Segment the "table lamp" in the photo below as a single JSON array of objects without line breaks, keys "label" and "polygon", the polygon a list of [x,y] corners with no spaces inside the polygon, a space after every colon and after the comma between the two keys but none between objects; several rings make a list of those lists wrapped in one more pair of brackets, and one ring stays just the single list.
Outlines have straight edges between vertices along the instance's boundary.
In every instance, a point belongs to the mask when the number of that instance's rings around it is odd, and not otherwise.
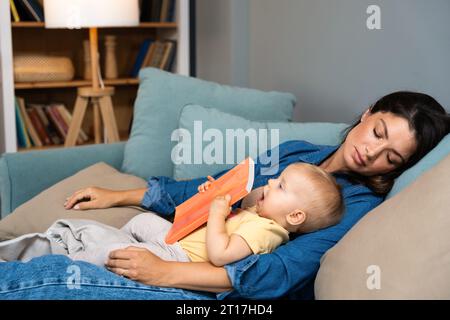
[{"label": "table lamp", "polygon": [[100,109],[103,121],[106,131],[106,138],[107,142],[119,142],[119,136],[111,98],[115,88],[100,86],[101,81],[99,69],[98,42],[98,38],[97,27],[112,27],[135,26],[139,25],[139,5],[138,0],[44,0],[45,28],[66,28],[70,29],[89,28],[90,53],[91,59],[92,87],[82,87],[78,88],[78,94],[73,113],[73,115],[65,142],[65,147],[74,146],[78,137],[83,119],[89,100],[92,102],[94,109],[94,121],[95,143],[100,143],[100,122],[99,109]]}]

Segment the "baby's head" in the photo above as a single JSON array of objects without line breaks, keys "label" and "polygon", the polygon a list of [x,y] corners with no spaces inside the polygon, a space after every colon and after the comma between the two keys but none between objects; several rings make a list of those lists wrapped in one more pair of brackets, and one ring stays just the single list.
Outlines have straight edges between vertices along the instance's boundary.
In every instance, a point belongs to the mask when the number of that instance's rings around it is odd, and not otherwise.
[{"label": "baby's head", "polygon": [[271,219],[278,223],[290,232],[303,233],[307,233],[333,225],[338,223],[342,216],[344,207],[343,199],[340,188],[333,176],[322,169],[316,166],[304,163],[296,163],[288,166],[277,179],[270,179],[268,183],[264,188],[263,194],[257,203],[257,211],[260,216]]}]

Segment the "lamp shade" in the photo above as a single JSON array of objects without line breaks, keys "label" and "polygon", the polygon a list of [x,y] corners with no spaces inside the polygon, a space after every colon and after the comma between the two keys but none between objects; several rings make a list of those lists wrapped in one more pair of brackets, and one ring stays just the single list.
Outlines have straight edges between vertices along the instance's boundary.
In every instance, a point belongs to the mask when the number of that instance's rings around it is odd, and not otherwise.
[{"label": "lamp shade", "polygon": [[101,27],[111,27],[134,26],[139,25],[139,7],[138,0],[44,0],[45,28],[67,28],[71,29],[78,28]]}]

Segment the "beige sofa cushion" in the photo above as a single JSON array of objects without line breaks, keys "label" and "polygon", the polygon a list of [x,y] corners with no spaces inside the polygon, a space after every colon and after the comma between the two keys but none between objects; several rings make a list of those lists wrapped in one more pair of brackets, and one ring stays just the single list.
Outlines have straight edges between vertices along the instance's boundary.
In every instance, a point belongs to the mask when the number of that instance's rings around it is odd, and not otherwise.
[{"label": "beige sofa cushion", "polygon": [[450,299],[450,155],[449,155],[407,188],[369,213],[343,237],[336,246],[327,252],[322,259],[320,269],[315,282],[316,299]]},{"label": "beige sofa cushion", "polygon": [[94,186],[117,190],[133,189],[146,187],[146,181],[136,176],[121,173],[114,168],[104,162],[100,162],[82,170],[74,175],[63,180],[49,188],[17,208],[9,215],[0,222],[0,240],[5,240],[17,237],[26,233],[43,232],[55,221],[59,219],[75,218],[90,219],[104,223],[119,228],[136,215],[146,210],[139,207],[117,207],[105,209],[83,210],[66,210],[63,205],[66,198],[76,191],[85,187]]}]

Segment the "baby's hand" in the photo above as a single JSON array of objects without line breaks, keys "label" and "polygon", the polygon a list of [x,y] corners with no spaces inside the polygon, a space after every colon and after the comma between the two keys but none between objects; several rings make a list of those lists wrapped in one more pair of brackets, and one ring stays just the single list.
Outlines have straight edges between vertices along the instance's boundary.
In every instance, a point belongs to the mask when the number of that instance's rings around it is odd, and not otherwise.
[{"label": "baby's hand", "polygon": [[198,191],[201,193],[205,192],[210,186],[213,181],[215,181],[215,179],[213,177],[209,176],[207,177],[208,181],[202,184],[198,187]]},{"label": "baby's hand", "polygon": [[220,215],[224,217],[222,218],[226,218],[229,214],[231,209],[230,206],[231,196],[227,194],[226,196],[217,196],[212,202],[210,206],[210,210],[209,211],[210,215]]}]

